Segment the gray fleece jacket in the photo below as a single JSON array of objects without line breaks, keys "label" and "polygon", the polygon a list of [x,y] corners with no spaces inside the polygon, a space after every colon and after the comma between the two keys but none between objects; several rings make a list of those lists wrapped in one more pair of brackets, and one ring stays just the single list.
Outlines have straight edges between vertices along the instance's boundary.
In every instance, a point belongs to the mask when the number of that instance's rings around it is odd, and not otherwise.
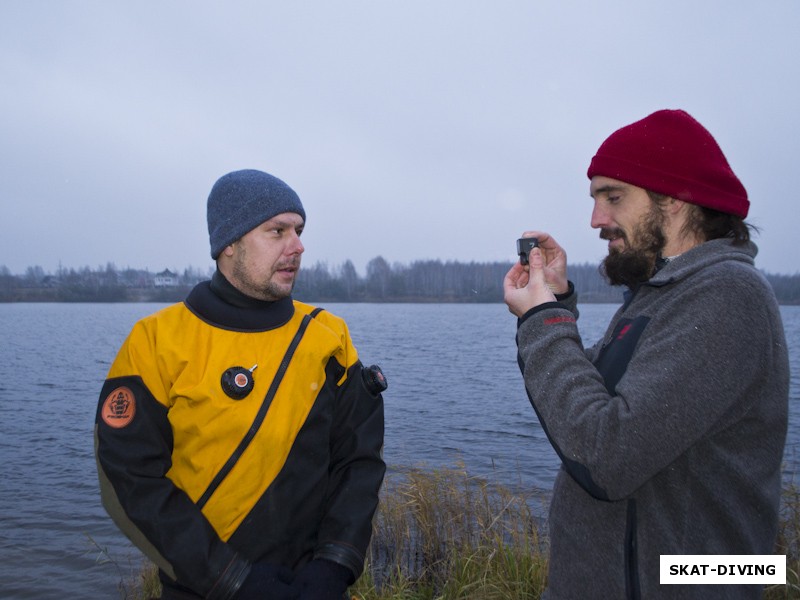
[{"label": "gray fleece jacket", "polygon": [[760,586],[659,585],[660,554],[772,554],[777,531],[782,459],[787,424],[789,371],[787,350],[778,304],[769,284],[754,266],[755,245],[735,246],[727,239],[709,241],[675,258],[627,298],[596,345],[585,350],[576,326],[577,300],[575,293],[561,302],[539,306],[520,318],[517,336],[520,365],[530,400],[562,464],[554,485],[549,521],[551,546],[547,599],[633,598],[760,598]]}]

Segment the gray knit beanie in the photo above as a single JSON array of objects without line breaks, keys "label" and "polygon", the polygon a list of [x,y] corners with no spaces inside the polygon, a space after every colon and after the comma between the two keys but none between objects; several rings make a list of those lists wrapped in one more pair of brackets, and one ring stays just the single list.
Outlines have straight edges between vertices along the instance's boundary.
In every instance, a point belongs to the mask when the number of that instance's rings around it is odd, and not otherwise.
[{"label": "gray knit beanie", "polygon": [[212,188],[207,201],[207,218],[212,259],[216,260],[220,253],[228,246],[262,223],[281,213],[290,212],[297,213],[305,220],[306,216],[301,202],[297,194],[283,181],[267,173],[256,170],[239,170],[227,174],[218,179]]}]

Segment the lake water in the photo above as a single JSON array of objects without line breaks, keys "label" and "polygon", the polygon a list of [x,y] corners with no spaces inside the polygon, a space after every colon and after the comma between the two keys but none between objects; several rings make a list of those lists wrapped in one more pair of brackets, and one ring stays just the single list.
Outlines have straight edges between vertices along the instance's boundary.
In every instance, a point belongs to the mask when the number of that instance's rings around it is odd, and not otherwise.
[{"label": "lake water", "polygon": [[[159,304],[0,304],[0,599],[121,598],[120,582],[139,571],[142,557],[115,528],[100,505],[93,450],[93,421],[100,387],[116,352],[135,320],[164,306]],[[380,364],[387,376],[385,458],[389,466],[466,466],[467,472],[515,487],[549,489],[559,464],[527,400],[517,365],[514,341],[515,321],[503,304],[331,304],[324,307],[347,319],[363,362]],[[782,307],[792,366],[791,419],[786,455],[788,478],[796,460],[800,425],[795,407],[800,399],[800,307]],[[582,305],[579,326],[587,343],[598,338],[616,307],[612,305]]]}]

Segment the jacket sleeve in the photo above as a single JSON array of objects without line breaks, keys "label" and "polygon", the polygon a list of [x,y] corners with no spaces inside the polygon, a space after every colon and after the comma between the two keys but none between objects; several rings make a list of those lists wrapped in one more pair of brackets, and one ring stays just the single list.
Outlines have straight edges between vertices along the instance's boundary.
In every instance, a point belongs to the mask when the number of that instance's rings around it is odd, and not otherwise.
[{"label": "jacket sleeve", "polygon": [[382,458],[384,427],[383,399],[381,394],[368,389],[362,376],[364,369],[359,360],[347,370],[347,376],[339,391],[337,406],[332,425],[330,480],[325,516],[321,525],[314,557],[330,560],[346,566],[352,573],[354,581],[363,571],[365,553],[372,534],[372,519],[378,504],[378,497],[385,471],[385,464]]},{"label": "jacket sleeve", "polygon": [[539,311],[531,311],[519,325],[517,338],[519,358],[527,393],[543,427],[568,473],[587,491],[598,499],[613,500],[626,497],[699,441],[747,414],[770,373],[779,369],[780,340],[775,339],[774,309],[765,305],[770,299],[762,286],[742,277],[707,278],[672,292],[669,314],[653,314],[624,372],[610,393],[602,375],[587,357],[575,323],[567,310],[552,304]]},{"label": "jacket sleeve", "polygon": [[[134,544],[166,574],[206,598],[225,599],[233,595],[249,572],[249,563],[235,554],[218,536],[201,512],[184,492],[176,487],[167,475],[171,465],[172,436],[167,407],[157,400],[139,375],[109,376],[102,389],[96,414],[95,448],[102,502],[112,519]],[[131,352],[128,338],[115,363],[130,363]]]}]

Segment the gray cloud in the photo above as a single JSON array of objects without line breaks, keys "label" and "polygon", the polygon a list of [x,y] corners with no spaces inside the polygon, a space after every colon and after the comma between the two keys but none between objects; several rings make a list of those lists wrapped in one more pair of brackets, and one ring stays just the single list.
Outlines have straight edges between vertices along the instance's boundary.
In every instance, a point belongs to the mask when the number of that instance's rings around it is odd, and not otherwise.
[{"label": "gray cloud", "polygon": [[568,251],[571,262],[597,262],[606,249],[589,226],[590,205],[585,169],[596,148],[610,132],[659,108],[684,108],[704,123],[717,138],[752,197],[751,221],[761,227],[759,266],[774,272],[796,273],[789,161],[800,155],[797,64],[800,3],[782,0],[760,6],[719,1],[651,3],[409,1],[394,3],[343,0],[336,3],[195,2],[143,3],[103,2],[4,2],[0,7],[0,140],[0,263],[19,273],[29,265],[78,267],[105,263],[154,269],[209,266],[204,200],[216,177],[236,168],[261,168],[284,179],[301,194],[308,211],[305,262],[353,260],[361,272],[367,260],[380,254],[390,262],[432,258],[485,261],[513,259],[513,241],[523,229],[548,229]]}]

